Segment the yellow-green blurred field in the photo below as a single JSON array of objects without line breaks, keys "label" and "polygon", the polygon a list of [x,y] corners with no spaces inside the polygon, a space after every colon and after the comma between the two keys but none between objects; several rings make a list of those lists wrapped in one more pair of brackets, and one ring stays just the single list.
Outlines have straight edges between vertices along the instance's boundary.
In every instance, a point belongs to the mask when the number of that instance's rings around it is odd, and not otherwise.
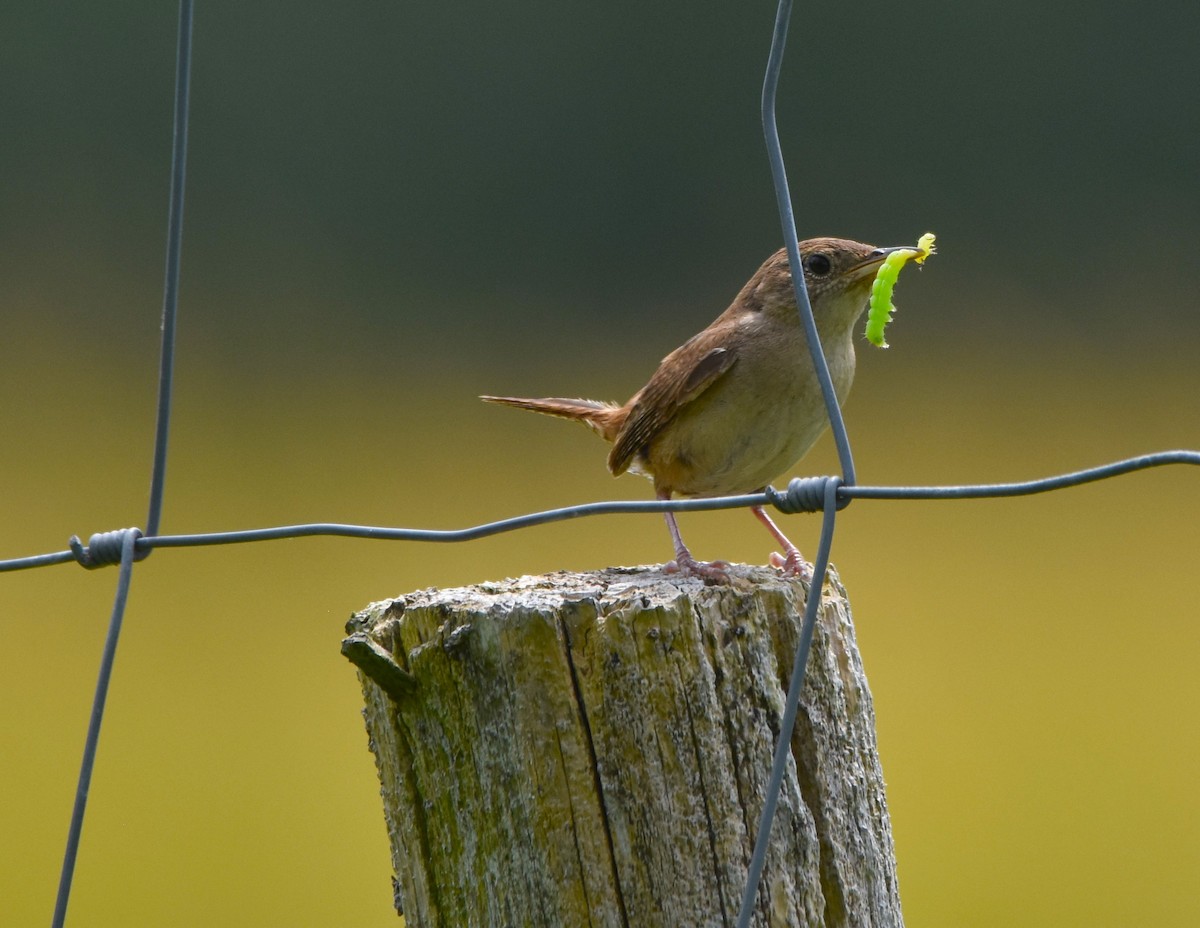
[{"label": "yellow-green blurred field", "polygon": [[[1189,720],[1200,707],[1197,552],[1200,541],[1200,476],[1177,467],[1038,498],[990,502],[856,503],[840,516],[834,556],[849,589],[874,694],[908,918],[912,925],[1187,925],[1200,914],[1191,886],[1200,856],[1195,782],[1200,756]],[[343,621],[357,606],[411,589],[556,569],[663,560],[670,548],[659,518],[611,517],[555,526],[456,547],[333,539],[158,552],[136,568],[70,911],[74,924],[392,925],[386,840],[351,667],[337,654]],[[395,358],[331,358],[338,374],[307,386],[292,374],[262,382],[194,370],[183,351],[164,531],[218,530],[316,519],[448,527],[581,500],[649,495],[642,480],[608,478],[600,444],[582,428],[476,404],[476,392],[555,378],[566,393],[588,391],[590,375],[560,366],[510,373],[426,363],[413,384]],[[896,325],[891,352],[860,351],[860,381],[847,409],[864,482],[932,483],[1025,479],[1151,449],[1200,444],[1200,408],[1190,364],[1171,358],[1134,382],[1114,377],[1116,359],[1068,360],[1037,352],[964,364],[942,345],[920,343],[915,311]],[[40,924],[48,918],[89,701],[116,574],[64,565],[0,578],[3,733],[0,924]],[[28,332],[29,363],[5,368],[4,434],[22,437],[5,445],[4,555],[60,549],[66,537],[142,519],[153,363],[52,353]],[[745,513],[687,516],[683,529],[701,555],[763,561],[766,535]],[[78,405],[73,385],[131,369],[100,408]],[[797,516],[793,531],[812,550],[816,521]],[[827,442],[808,471],[833,469]],[[633,365],[603,375],[636,383]]]}]

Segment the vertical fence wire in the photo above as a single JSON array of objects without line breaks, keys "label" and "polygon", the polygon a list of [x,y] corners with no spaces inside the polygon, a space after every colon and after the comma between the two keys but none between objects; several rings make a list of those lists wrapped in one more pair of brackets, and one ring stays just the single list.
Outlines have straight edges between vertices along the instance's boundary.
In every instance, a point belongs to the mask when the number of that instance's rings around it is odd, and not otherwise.
[{"label": "vertical fence wire", "polygon": [[845,485],[856,484],[856,473],[848,435],[841,410],[837,402],[828,366],[821,347],[803,274],[791,197],[778,134],[776,115],[776,96],[791,12],[791,0],[780,0],[778,7],[761,97],[761,117],[769,161],[798,310],[805,332],[811,357],[821,387]]},{"label": "vertical fence wire", "polygon": [[119,574],[109,626],[104,645],[92,708],[88,726],[72,812],[52,922],[53,928],[62,928],[65,922],[67,906],[71,889],[105,705],[131,580],[137,532],[128,530],[122,538]]},{"label": "vertical fence wire", "polygon": [[[178,304],[190,89],[193,0],[180,0],[175,85],[172,159],[158,395],[153,463],[147,524],[147,533],[157,534],[161,518],[173,385],[174,345]],[[65,922],[102,722],[130,585],[139,530],[126,530],[121,534],[119,577],[109,627],[102,654],[69,828],[51,928],[62,928]]]},{"label": "vertical fence wire", "polygon": [[826,485],[821,532],[813,568],[813,577],[806,601],[804,616],[774,753],[772,768],[764,799],[764,803],[737,922],[737,928],[749,928],[768,848],[770,835],[778,800],[791,756],[791,738],[796,719],[820,603],[823,580],[828,567],[837,512],[837,480],[830,480]]},{"label": "vertical fence wire", "polygon": [[[842,482],[853,486],[856,476],[850,442],[818,334],[806,288],[795,221],[776,120],[776,97],[791,13],[791,0],[779,0],[762,92],[761,105],[764,136],[800,320],[804,328],[811,358],[819,381],[843,473]],[[738,918],[737,928],[749,928],[767,853],[776,808],[791,755],[791,738],[798,710],[825,574],[828,566],[838,506],[838,480],[828,480],[825,485],[822,529],[804,616],[778,736]]]},{"label": "vertical fence wire", "polygon": [[193,17],[193,0],[180,0],[176,69],[171,177],[163,308],[158,401],[153,464],[146,534],[157,535],[160,526],[165,479],[173,384],[174,350],[178,304],[186,171],[190,89],[190,73]]}]

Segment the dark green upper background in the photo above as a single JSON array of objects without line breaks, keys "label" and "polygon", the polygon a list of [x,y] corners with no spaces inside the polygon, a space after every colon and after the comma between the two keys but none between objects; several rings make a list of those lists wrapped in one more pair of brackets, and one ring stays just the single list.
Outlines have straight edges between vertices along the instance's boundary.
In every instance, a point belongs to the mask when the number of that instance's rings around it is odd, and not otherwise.
[{"label": "dark green upper background", "polygon": [[[651,318],[681,336],[718,313],[780,238],[759,126],[758,96],[773,15],[772,4],[663,4],[638,2],[244,4],[201,2],[197,13],[183,292],[185,326],[260,336],[282,323],[294,338],[354,350],[360,339],[407,339],[439,352],[453,330],[467,352],[487,352],[512,333],[598,333],[597,319],[629,324]],[[794,18],[780,99],[780,120],[801,235],[838,234],[889,245],[937,231],[943,254],[919,285],[928,332],[956,336],[1000,312],[1036,337],[1043,316],[1112,341],[1150,319],[1196,343],[1192,290],[1200,228],[1200,74],[1194,44],[1200,21],[1195,3],[1166,4],[874,4],[800,5]],[[100,327],[114,337],[157,317],[167,201],[175,4],[8,4],[0,14],[0,292],[7,313]]]}]

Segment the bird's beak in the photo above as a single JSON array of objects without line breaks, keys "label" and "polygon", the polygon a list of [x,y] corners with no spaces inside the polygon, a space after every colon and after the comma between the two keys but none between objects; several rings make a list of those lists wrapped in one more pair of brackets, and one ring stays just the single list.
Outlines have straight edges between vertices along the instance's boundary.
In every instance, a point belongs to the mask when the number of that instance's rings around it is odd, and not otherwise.
[{"label": "bird's beak", "polygon": [[921,253],[920,249],[914,245],[897,246],[874,249],[866,259],[850,268],[847,273],[851,279],[857,279],[874,276],[880,266],[889,255],[898,252],[909,252],[913,258]]}]

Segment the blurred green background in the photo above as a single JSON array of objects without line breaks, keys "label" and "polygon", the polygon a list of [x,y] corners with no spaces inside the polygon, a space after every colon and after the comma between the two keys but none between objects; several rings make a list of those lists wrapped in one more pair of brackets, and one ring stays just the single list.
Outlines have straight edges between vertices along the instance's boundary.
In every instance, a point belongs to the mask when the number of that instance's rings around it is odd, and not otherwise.
[{"label": "blurred green background", "polygon": [[[713,318],[781,239],[758,123],[758,93],[775,10],[771,3],[239,4],[224,0],[197,9],[177,391],[163,531],[211,531],[319,520],[447,528],[586,500],[650,497],[648,483],[606,475],[603,447],[583,429],[477,403],[478,392],[627,397],[665,353]],[[1196,4],[1024,3],[997,5],[856,3],[797,7],[781,91],[780,120],[801,235],[834,234],[894,245],[936,230],[942,254],[901,281],[888,353],[864,346],[847,415],[863,483],[926,484],[1027,479],[1167,447],[1200,447],[1196,250],[1200,235],[1200,74]],[[850,591],[876,707],[908,922],[917,926],[1190,926],[1199,922],[1200,750],[1193,721],[1200,706],[1200,473],[1176,467],[1037,498],[969,503],[857,503],[841,515],[833,556]],[[330,539],[160,552],[136,569],[69,914],[73,925],[392,925],[387,842],[352,669],[337,652],[345,618],[366,603],[414,589],[560,569],[662,561],[671,549],[659,518],[609,517],[451,547]],[[151,450],[169,164],[176,11],[170,3],[0,5],[0,558],[63,549],[67,536],[144,523]],[[63,566],[0,576],[0,925],[48,922],[93,685],[116,575]],[[736,512],[682,518],[697,555],[764,562],[770,547],[755,520]],[[797,516],[787,527],[811,553],[817,521]],[[837,468],[827,439],[798,472]]]}]

